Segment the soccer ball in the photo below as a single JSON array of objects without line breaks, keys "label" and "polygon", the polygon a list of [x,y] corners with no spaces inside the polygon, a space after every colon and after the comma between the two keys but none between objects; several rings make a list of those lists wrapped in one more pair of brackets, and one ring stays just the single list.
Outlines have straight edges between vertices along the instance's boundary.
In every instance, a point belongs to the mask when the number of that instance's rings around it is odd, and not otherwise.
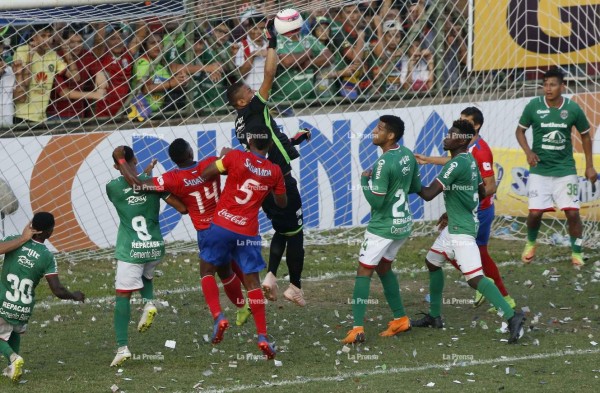
[{"label": "soccer ball", "polygon": [[302,17],[299,12],[293,9],[285,9],[278,12],[274,20],[274,27],[278,34],[288,36],[299,32],[304,22]]}]

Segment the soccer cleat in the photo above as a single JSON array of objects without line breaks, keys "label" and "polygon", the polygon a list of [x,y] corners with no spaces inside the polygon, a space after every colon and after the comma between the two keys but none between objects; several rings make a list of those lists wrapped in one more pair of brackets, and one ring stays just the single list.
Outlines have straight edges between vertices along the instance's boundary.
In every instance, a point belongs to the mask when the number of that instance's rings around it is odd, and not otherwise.
[{"label": "soccer cleat", "polygon": [[577,268],[581,267],[585,265],[582,254],[580,253],[572,253],[572,266]]},{"label": "soccer cleat", "polygon": [[150,328],[157,313],[157,309],[153,303],[147,303],[144,308],[141,318],[138,324],[138,332],[142,333],[146,331]]},{"label": "soccer cleat", "polygon": [[485,301],[486,300],[484,295],[480,292],[476,290],[475,299],[474,297],[473,307],[476,308],[480,307]]},{"label": "soccer cleat", "polygon": [[386,337],[390,337],[402,332],[408,331],[411,329],[411,325],[410,320],[407,316],[400,317],[402,318],[392,320],[388,324],[388,328],[384,331],[379,334],[379,336]]},{"label": "soccer cleat", "polygon": [[277,293],[278,287],[276,282],[276,278],[274,274],[270,272],[268,272],[264,279],[262,283],[262,288],[266,299],[272,301],[277,301]]},{"label": "soccer cleat", "polygon": [[21,356],[15,354],[14,359],[9,366],[4,369],[3,374],[14,382],[18,382],[22,375],[23,374],[24,360]]},{"label": "soccer cleat", "polygon": [[515,312],[514,316],[508,320],[508,327],[510,335],[508,342],[509,344],[516,343],[520,337],[520,333],[523,328],[526,318],[523,312],[519,311]]},{"label": "soccer cleat", "polygon": [[114,367],[122,365],[127,359],[131,358],[132,355],[127,346],[123,346],[118,348],[117,353],[115,357],[110,365],[110,367]]},{"label": "soccer cleat", "polygon": [[236,314],[236,326],[240,326],[244,325],[252,313],[248,303],[247,300],[245,304],[243,307],[237,309]]},{"label": "soccer cleat", "polygon": [[528,264],[532,262],[535,256],[535,252],[536,248],[535,243],[531,243],[528,241],[522,253],[522,254],[521,258],[523,263]]},{"label": "soccer cleat", "polygon": [[436,317],[432,317],[430,314],[420,313],[424,315],[424,317],[420,319],[416,320],[411,320],[410,323],[412,327],[424,327],[443,328],[444,326],[441,316]]},{"label": "soccer cleat", "polygon": [[295,303],[299,306],[304,307],[306,304],[303,291],[299,288],[292,284],[290,284],[288,288],[283,294],[284,298],[291,302]]},{"label": "soccer cleat", "polygon": [[365,338],[364,327],[353,327],[347,334],[347,335],[341,342],[344,344],[348,344],[361,343],[365,341]]},{"label": "soccer cleat", "polygon": [[221,342],[222,341],[225,330],[229,327],[229,323],[222,313],[220,313],[216,320],[215,318],[212,339],[212,344],[217,344]]},{"label": "soccer cleat", "polygon": [[[516,303],[514,299],[509,295],[505,296],[504,297],[505,300],[513,310],[514,309],[516,308]],[[493,306],[486,311],[489,313],[495,314],[498,312],[496,307]]]},{"label": "soccer cleat", "polygon": [[258,346],[266,357],[268,360],[275,358],[276,352],[273,346],[264,335],[260,334],[259,336],[258,334]]}]

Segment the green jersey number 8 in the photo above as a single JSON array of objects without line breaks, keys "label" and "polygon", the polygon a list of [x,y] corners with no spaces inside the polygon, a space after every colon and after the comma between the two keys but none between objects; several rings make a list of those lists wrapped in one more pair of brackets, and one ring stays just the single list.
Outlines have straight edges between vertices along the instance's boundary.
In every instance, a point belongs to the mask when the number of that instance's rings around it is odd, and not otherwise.
[{"label": "green jersey number 8", "polygon": [[144,217],[145,216],[135,216],[132,220],[132,227],[136,232],[138,236],[138,238],[142,241],[148,241],[152,239],[152,237],[148,232],[146,221]]}]

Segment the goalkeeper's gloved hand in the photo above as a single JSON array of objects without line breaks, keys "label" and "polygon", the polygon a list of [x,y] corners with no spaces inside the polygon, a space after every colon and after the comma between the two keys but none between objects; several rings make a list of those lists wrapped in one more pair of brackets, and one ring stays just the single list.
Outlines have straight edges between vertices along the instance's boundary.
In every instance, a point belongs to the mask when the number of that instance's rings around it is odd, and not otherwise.
[{"label": "goalkeeper's gloved hand", "polygon": [[294,137],[292,137],[291,141],[294,146],[298,145],[305,140],[310,142],[311,136],[311,131],[306,128],[299,130]]},{"label": "goalkeeper's gloved hand", "polygon": [[268,42],[268,48],[271,48],[276,49],[277,47],[277,33],[274,27],[274,19],[270,19],[266,24],[266,27],[264,31],[265,36]]}]

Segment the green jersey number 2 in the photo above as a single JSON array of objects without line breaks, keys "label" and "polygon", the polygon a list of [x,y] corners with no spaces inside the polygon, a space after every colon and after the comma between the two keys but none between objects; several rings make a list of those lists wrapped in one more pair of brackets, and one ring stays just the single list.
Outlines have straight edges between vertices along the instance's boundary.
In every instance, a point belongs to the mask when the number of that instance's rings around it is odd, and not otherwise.
[{"label": "green jersey number 2", "polygon": [[404,218],[405,216],[405,212],[399,208],[402,208],[406,201],[406,195],[404,191],[405,190],[400,189],[396,192],[395,197],[399,199],[393,204],[392,209],[392,216],[395,218]]}]

